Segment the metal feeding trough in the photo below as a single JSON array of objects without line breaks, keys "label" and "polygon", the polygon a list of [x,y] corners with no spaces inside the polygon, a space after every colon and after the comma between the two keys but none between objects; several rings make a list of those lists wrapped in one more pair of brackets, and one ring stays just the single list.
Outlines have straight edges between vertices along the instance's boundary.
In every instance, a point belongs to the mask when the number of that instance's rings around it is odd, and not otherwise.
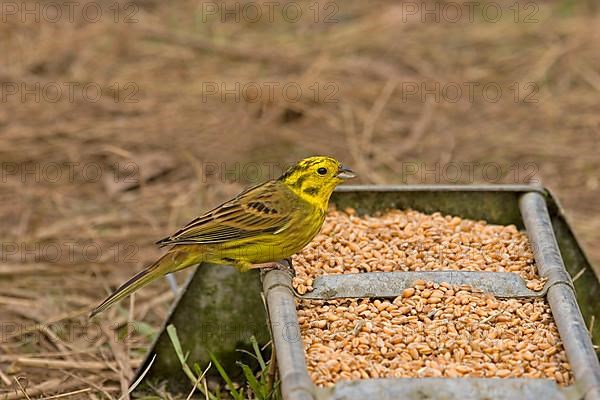
[{"label": "metal feeding trough", "polygon": [[[548,279],[541,292],[530,291],[519,276],[513,273],[453,271],[385,272],[322,276],[314,280],[313,291],[299,297],[292,288],[292,274],[284,269],[270,271],[263,275],[262,287],[268,310],[269,328],[260,297],[260,282],[257,274],[239,274],[232,269],[220,266],[204,266],[197,270],[174,306],[166,324],[175,324],[184,348],[190,351],[189,359],[205,365],[208,360],[207,352],[211,351],[224,360],[226,370],[237,356],[234,349],[246,346],[250,335],[256,336],[260,342],[267,342],[270,332],[276,352],[282,393],[284,400],[445,399],[569,399],[600,400],[600,365],[592,341],[600,342],[600,324],[596,324],[590,333],[586,325],[600,310],[600,283],[567,224],[560,208],[550,193],[541,188],[523,185],[488,186],[344,186],[335,192],[332,200],[339,208],[354,207],[360,215],[382,210],[411,208],[426,213],[440,212],[502,225],[514,224],[528,233],[539,274]],[[295,296],[306,299],[324,299],[381,297],[396,297],[417,279],[461,285],[465,284],[502,298],[545,296],[549,304],[575,378],[575,385],[560,388],[554,381],[541,379],[455,378],[412,378],[372,379],[342,382],[328,389],[315,387],[308,373],[296,310]],[[166,381],[167,389],[182,392],[190,387],[164,331],[156,341],[141,371],[150,369],[143,381],[157,383]],[[575,274],[579,277],[574,283],[570,277]]]}]

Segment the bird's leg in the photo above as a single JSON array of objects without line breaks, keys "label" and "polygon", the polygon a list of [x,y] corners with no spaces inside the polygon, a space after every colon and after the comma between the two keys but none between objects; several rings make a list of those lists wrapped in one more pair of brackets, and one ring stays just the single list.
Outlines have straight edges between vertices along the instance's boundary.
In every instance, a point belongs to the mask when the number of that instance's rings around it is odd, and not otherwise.
[{"label": "bird's leg", "polygon": [[284,260],[287,264],[288,267],[292,274],[292,277],[294,277],[296,276],[296,272],[293,266],[292,258],[290,257],[289,257]]},{"label": "bird's leg", "polygon": [[276,269],[291,272],[294,277],[295,275],[295,271],[293,267],[291,258],[287,258],[287,259],[275,262],[254,264],[249,268],[256,269],[260,269],[265,272],[269,270]]},{"label": "bird's leg", "polygon": [[277,262],[269,262],[267,263],[262,263],[254,264],[249,268],[254,269],[277,269],[281,267],[279,263]]}]

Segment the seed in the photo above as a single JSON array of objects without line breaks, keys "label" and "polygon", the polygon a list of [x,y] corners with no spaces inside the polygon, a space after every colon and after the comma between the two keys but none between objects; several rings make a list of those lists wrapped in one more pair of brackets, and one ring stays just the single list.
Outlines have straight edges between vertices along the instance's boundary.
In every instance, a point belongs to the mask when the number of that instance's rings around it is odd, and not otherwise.
[{"label": "seed", "polygon": [[364,303],[360,305],[356,308],[356,313],[360,314],[368,309],[368,305]]},{"label": "seed", "polygon": [[326,327],[327,323],[327,321],[325,320],[316,320],[318,321],[313,321],[310,326],[321,329]]},{"label": "seed", "polygon": [[334,372],[336,373],[340,371],[341,365],[339,361],[334,359],[332,359],[330,360],[325,362],[325,365],[329,371]]},{"label": "seed", "polygon": [[530,361],[534,360],[535,356],[534,355],[531,351],[527,351],[523,353],[523,358],[525,358],[525,360]]},{"label": "seed", "polygon": [[384,333],[389,336],[393,336],[395,332],[394,330],[386,326],[384,326],[382,330],[383,332]]},{"label": "seed", "polygon": [[457,371],[463,374],[471,372],[472,370],[471,368],[465,365],[458,365],[455,367]]},{"label": "seed", "polygon": [[415,292],[415,288],[414,287],[410,287],[410,288],[405,289],[402,294],[402,297],[407,298],[413,296]]},{"label": "seed", "polygon": [[500,369],[496,371],[496,376],[503,378],[508,376],[511,374],[511,370],[507,369]]},{"label": "seed", "polygon": [[307,291],[306,285],[300,284],[296,287],[296,291],[301,295],[305,294]]},{"label": "seed", "polygon": [[550,348],[552,346],[549,343],[545,342],[541,342],[537,344],[537,347],[542,350],[546,350]]},{"label": "seed", "polygon": [[399,314],[403,315],[409,313],[411,311],[411,307],[407,306],[402,306],[404,307],[401,307],[397,310]]},{"label": "seed", "polygon": [[326,315],[327,320],[333,322],[338,320],[340,318],[337,315],[332,312],[328,312],[330,313],[326,313],[325,317]]},{"label": "seed", "polygon": [[558,351],[557,347],[553,346],[544,351],[544,354],[547,356],[551,356],[557,353]]},{"label": "seed", "polygon": [[419,353],[416,348],[413,347],[408,349],[409,353],[412,358],[412,359],[417,360],[419,357]]}]

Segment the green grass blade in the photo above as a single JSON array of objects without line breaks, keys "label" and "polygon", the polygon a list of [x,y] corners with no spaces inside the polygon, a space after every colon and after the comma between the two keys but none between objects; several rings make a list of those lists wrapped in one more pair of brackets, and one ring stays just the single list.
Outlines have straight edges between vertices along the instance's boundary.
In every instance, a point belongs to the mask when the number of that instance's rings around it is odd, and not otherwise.
[{"label": "green grass blade", "polygon": [[193,385],[195,385],[197,381],[197,377],[194,374],[189,366],[186,361],[187,357],[184,354],[180,343],[177,334],[176,329],[173,325],[169,325],[166,329],[169,337],[172,343],[177,356],[181,364],[182,369]]},{"label": "green grass blade", "polygon": [[259,345],[255,337],[256,336],[250,336],[250,341],[254,350],[257,359],[260,365],[262,371],[264,371],[267,367],[265,362],[262,356]]},{"label": "green grass blade", "polygon": [[[203,379],[210,367],[210,363],[203,373],[198,372],[199,378],[197,377],[187,363],[189,352],[184,355],[182,347],[177,335],[176,329],[173,325],[169,325],[166,329],[169,337],[172,343],[173,347],[180,362],[182,367],[182,369],[193,385],[196,385],[197,382]],[[209,392],[208,397],[212,400],[217,400],[216,396]],[[203,387],[198,385],[197,387],[202,393],[206,395]],[[198,365],[196,364],[193,366],[199,371]]]},{"label": "green grass blade", "polygon": [[268,390],[265,384],[258,381],[255,376],[252,370],[245,364],[238,362],[237,364],[242,368],[243,372],[248,384],[252,390],[257,400],[266,400],[268,396]]},{"label": "green grass blade", "polygon": [[225,381],[229,391],[234,400],[244,400],[242,395],[234,388],[233,382],[215,356],[209,351],[209,355],[218,372]]}]

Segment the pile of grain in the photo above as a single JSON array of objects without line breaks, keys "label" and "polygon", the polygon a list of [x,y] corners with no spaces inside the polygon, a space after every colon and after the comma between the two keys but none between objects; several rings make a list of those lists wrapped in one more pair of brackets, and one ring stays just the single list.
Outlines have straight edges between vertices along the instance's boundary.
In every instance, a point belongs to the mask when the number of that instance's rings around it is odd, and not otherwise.
[{"label": "pile of grain", "polygon": [[[298,301],[298,314],[310,373],[317,386],[328,386],[342,380],[382,377],[470,376],[475,377],[531,377],[555,379],[560,385],[572,382],[570,368],[548,305],[543,299],[529,300],[501,300],[467,287],[456,287],[428,282],[418,282],[395,300],[364,299],[360,300]],[[311,289],[313,279],[320,274],[402,270],[406,271],[450,269],[517,272],[530,282],[530,287],[541,288],[543,282],[537,275],[531,250],[526,235],[513,226],[500,226],[436,214],[428,215],[413,211],[391,211],[383,215],[359,217],[351,210],[330,212],[320,235],[301,253],[294,258],[296,273],[293,284],[300,293]]]}]

